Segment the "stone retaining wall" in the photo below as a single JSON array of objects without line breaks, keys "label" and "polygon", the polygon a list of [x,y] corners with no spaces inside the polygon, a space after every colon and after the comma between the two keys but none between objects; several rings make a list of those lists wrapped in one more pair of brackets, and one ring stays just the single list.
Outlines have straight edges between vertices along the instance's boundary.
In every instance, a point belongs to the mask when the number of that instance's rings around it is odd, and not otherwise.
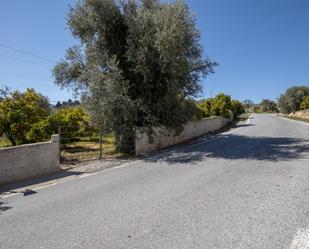
[{"label": "stone retaining wall", "polygon": [[60,169],[59,164],[59,135],[54,135],[51,137],[51,141],[39,143],[29,144],[5,148],[0,148],[0,184],[12,183],[13,182],[25,179],[58,171]]},{"label": "stone retaining wall", "polygon": [[153,133],[150,135],[142,128],[137,129],[136,134],[135,151],[136,155],[140,155],[146,153],[154,151],[170,146],[198,137],[211,131],[215,131],[220,129],[229,123],[227,118],[221,117],[210,117],[212,118],[201,119],[203,120],[191,121],[184,125],[183,130],[180,134],[177,134],[176,131],[168,129],[164,127],[157,127],[153,128]]}]

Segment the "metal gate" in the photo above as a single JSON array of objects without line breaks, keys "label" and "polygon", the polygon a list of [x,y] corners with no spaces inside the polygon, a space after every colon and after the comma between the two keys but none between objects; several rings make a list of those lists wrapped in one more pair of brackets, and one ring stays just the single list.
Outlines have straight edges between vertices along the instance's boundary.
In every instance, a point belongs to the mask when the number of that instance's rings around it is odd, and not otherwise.
[{"label": "metal gate", "polygon": [[89,160],[101,159],[115,155],[115,139],[112,133],[104,134],[102,129],[100,127],[92,126],[58,126],[58,133],[60,136],[60,162],[69,162]]}]

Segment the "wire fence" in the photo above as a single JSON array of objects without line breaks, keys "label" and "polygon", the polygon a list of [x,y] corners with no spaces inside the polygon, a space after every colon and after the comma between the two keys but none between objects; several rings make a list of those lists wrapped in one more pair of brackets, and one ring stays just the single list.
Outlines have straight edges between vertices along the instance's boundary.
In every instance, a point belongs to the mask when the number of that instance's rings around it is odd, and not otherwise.
[{"label": "wire fence", "polygon": [[108,157],[114,156],[118,156],[116,150],[116,146],[115,137],[113,133],[108,133],[103,131],[100,127],[92,126],[59,126],[58,131],[60,138],[60,161],[63,162],[81,161],[85,160],[102,159]]}]

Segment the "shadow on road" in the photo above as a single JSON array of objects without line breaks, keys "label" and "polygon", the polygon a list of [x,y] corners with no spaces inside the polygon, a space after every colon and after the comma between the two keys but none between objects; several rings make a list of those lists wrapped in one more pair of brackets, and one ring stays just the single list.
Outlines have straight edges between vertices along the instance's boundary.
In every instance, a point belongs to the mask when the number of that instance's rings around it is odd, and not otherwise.
[{"label": "shadow on road", "polygon": [[6,210],[13,208],[9,206],[8,206],[6,202],[4,202],[0,201],[0,214],[5,211],[8,211]]},{"label": "shadow on road", "polygon": [[[79,175],[84,173],[82,172],[78,172],[65,170],[61,170],[57,172],[49,175],[32,178],[28,180],[20,181],[15,183],[3,185],[0,185],[0,194],[5,193],[17,193],[17,192],[13,190],[17,189],[22,188],[24,187],[51,181],[54,180],[56,180],[70,176]],[[27,194],[24,193],[25,197]]]},{"label": "shadow on road", "polygon": [[156,162],[160,161],[169,163],[170,164],[193,164],[203,160],[206,160],[210,158],[218,158],[230,160],[244,159],[251,160],[280,161],[290,160],[292,159],[309,158],[309,140],[295,138],[277,137],[255,137],[231,134],[228,135],[220,136],[220,138],[214,141],[187,148],[185,147],[175,152],[172,152],[165,155],[153,158],[145,158],[144,160],[148,162]]}]

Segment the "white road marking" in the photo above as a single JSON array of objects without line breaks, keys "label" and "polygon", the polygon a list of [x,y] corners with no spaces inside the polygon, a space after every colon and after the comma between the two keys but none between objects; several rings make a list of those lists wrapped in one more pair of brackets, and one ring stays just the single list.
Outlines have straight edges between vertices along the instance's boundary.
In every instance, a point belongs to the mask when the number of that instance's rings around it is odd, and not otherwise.
[{"label": "white road marking", "polygon": [[110,168],[111,169],[117,169],[125,167],[129,165],[131,163],[127,162],[129,163],[125,163],[121,165]]},{"label": "white road marking", "polygon": [[82,175],[78,177],[79,179],[88,177],[95,174],[96,173],[84,173],[86,174],[82,174]]},{"label": "white road marking", "polygon": [[299,229],[296,234],[291,244],[290,249],[309,249],[309,229]]}]

